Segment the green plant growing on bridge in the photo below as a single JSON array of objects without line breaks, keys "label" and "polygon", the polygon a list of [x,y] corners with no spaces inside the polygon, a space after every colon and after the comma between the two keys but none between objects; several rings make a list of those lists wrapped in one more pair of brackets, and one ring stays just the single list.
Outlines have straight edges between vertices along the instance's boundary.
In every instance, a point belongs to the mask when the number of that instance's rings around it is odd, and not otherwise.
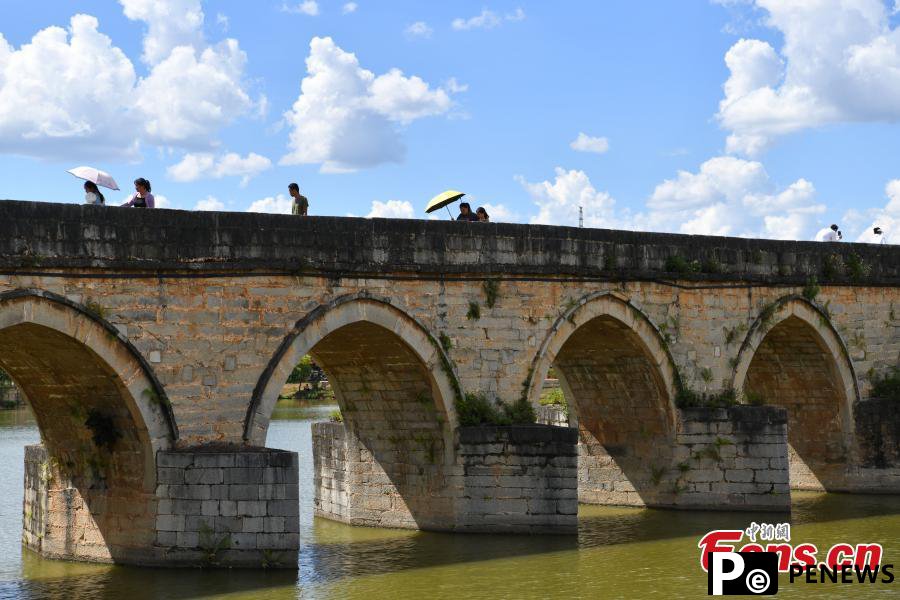
[{"label": "green plant growing on bridge", "polygon": [[870,379],[872,384],[871,397],[876,398],[881,398],[890,400],[900,402],[900,368],[896,367],[892,367],[888,372],[883,375],[872,373]]},{"label": "green plant growing on bridge", "polygon": [[154,406],[162,410],[171,407],[170,403],[167,398],[160,396],[155,389],[147,387],[143,390],[141,394],[144,397]]},{"label": "green plant growing on bridge", "polygon": [[480,310],[480,306],[478,302],[471,301],[473,302],[469,302],[468,313],[467,311],[466,318],[469,320],[479,320],[481,315]]},{"label": "green plant growing on bridge", "polygon": [[825,280],[832,280],[841,275],[845,267],[843,259],[839,254],[832,253],[827,255],[823,258],[822,273]]},{"label": "green plant growing on bridge", "polygon": [[739,362],[739,358],[737,356],[733,356],[728,359],[728,364],[730,369],[734,370],[737,366]]},{"label": "green plant growing on bridge", "polygon": [[335,409],[329,414],[329,418],[330,422],[343,423],[343,417],[342,413],[340,409]]},{"label": "green plant growing on bridge", "polygon": [[763,263],[763,253],[759,248],[752,250],[749,256],[750,262],[757,265]]},{"label": "green plant growing on bridge", "polygon": [[500,286],[500,280],[495,278],[484,280],[483,289],[486,300],[485,299],[486,304],[489,309],[493,308],[497,299]]},{"label": "green plant growing on bridge", "polygon": [[431,435],[423,433],[414,435],[413,439],[419,448],[421,450],[425,453],[425,457],[429,464],[436,464],[436,444],[435,439]]},{"label": "green plant growing on bridge", "polygon": [[712,394],[698,392],[694,390],[686,385],[682,384],[676,393],[675,402],[679,408],[695,408],[699,407],[708,408],[725,408],[736,404],[736,392],[732,389],[728,389]]},{"label": "green plant growing on bridge", "polygon": [[743,394],[745,403],[750,405],[757,406],[761,406],[766,404],[766,400],[762,393],[751,390],[744,390]]},{"label": "green plant growing on bridge", "polygon": [[689,261],[685,258],[677,254],[667,257],[665,264],[665,270],[668,272],[672,272],[681,274],[692,273],[696,273],[701,271],[701,265],[699,261],[695,260]]},{"label": "green plant growing on bridge", "polygon": [[815,275],[811,275],[807,280],[806,284],[803,289],[802,294],[804,298],[811,302],[815,300],[821,290],[820,286],[818,284],[817,279]]},{"label": "green plant growing on bridge", "polygon": [[203,561],[205,565],[212,565],[217,564],[220,553],[231,548],[232,542],[231,534],[227,533],[221,536],[217,537],[212,527],[205,521],[200,523],[199,532],[199,540],[198,544],[203,554]]},{"label": "green plant growing on bridge", "polygon": [[748,330],[747,323],[742,322],[737,325],[731,328],[725,328],[725,338],[726,344],[730,344],[734,342],[739,337]]},{"label": "green plant growing on bridge", "polygon": [[652,484],[656,487],[659,486],[666,471],[665,467],[654,465],[650,465],[650,475]]},{"label": "green plant growing on bridge", "polygon": [[84,424],[92,432],[92,439],[96,447],[111,450],[115,445],[118,440],[122,438],[122,434],[117,427],[113,417],[95,408],[91,408],[88,412],[87,418]]},{"label": "green plant growing on bridge", "polygon": [[759,312],[759,319],[761,327],[763,331],[768,330],[771,324],[778,306],[776,302],[772,302],[764,305]]},{"label": "green plant growing on bridge", "polygon": [[441,346],[445,352],[449,352],[453,348],[453,344],[452,339],[443,331],[439,333],[439,341]]},{"label": "green plant growing on bridge", "polygon": [[[680,324],[678,317],[668,316],[665,321],[658,324],[658,328],[666,345],[673,343],[676,339]],[[674,334],[670,332],[677,332]]]},{"label": "green plant growing on bridge", "polygon": [[617,261],[616,244],[610,244],[605,246],[604,247],[603,270],[608,271],[614,271],[617,267]]},{"label": "green plant growing on bridge", "polygon": [[713,373],[711,369],[707,367],[703,367],[700,371],[700,376],[703,381],[708,384],[712,381],[713,377]]},{"label": "green plant growing on bridge", "polygon": [[723,437],[717,436],[715,440],[693,455],[696,460],[709,459],[718,462],[722,461],[721,450],[724,446],[733,445],[733,442]]},{"label": "green plant growing on bridge", "polygon": [[107,310],[95,300],[89,297],[84,302],[84,306],[87,310],[95,315],[100,318],[105,320],[107,316]]},{"label": "green plant growing on bridge", "polygon": [[273,567],[279,567],[282,563],[282,554],[270,549],[266,549],[262,550],[263,558],[261,562],[261,567],[265,569]]},{"label": "green plant growing on bridge", "polygon": [[713,274],[718,274],[722,272],[723,268],[722,264],[719,260],[714,257],[712,257],[704,260],[701,266],[702,273]]},{"label": "green plant growing on bridge", "polygon": [[484,394],[469,393],[456,401],[457,416],[460,426],[496,425],[532,424],[536,422],[536,415],[533,408],[527,400],[523,397],[511,404],[506,404],[498,402],[494,406]]},{"label": "green plant growing on bridge", "polygon": [[862,259],[858,254],[854,252],[847,257],[846,262],[847,271],[851,281],[854,283],[860,283],[869,277],[872,269],[871,265]]}]

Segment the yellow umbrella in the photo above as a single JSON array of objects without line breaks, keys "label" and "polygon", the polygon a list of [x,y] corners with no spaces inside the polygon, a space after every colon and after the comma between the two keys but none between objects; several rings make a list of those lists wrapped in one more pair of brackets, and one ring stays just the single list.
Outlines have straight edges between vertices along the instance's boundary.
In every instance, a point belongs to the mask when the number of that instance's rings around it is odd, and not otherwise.
[{"label": "yellow umbrella", "polygon": [[[445,207],[458,200],[466,194],[455,190],[447,190],[436,196],[431,199],[426,207],[425,213],[430,213],[443,207]],[[450,213],[451,218],[452,220],[452,213]],[[450,212],[448,208],[448,213]]]}]

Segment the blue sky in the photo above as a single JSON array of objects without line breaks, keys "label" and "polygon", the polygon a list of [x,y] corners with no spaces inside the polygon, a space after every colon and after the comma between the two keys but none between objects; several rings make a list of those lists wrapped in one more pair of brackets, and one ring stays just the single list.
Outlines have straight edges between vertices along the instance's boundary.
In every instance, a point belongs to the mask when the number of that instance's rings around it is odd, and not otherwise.
[{"label": "blue sky", "polygon": [[[431,196],[447,188],[461,189],[499,220],[575,225],[580,205],[588,226],[803,239],[832,222],[840,223],[847,239],[869,240],[872,224],[882,225],[893,243],[900,243],[900,5],[891,0],[731,0],[668,2],[426,2],[374,0],[237,1],[163,0],[82,1],[34,4],[0,1],[0,184],[0,198],[80,202],[84,193],[65,169],[86,163],[110,171],[125,189],[138,175],[152,180],[155,193],[171,208],[285,211],[287,183],[298,180],[314,215],[425,217],[422,209]],[[123,201],[125,191],[106,194],[110,201]]]}]

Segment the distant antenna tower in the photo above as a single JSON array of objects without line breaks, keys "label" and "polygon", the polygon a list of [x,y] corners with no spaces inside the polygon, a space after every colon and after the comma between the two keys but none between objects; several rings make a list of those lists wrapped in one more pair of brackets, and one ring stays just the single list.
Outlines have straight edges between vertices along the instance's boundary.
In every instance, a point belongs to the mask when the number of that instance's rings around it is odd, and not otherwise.
[{"label": "distant antenna tower", "polygon": [[579,228],[583,228],[583,221],[584,223],[583,216],[583,207],[579,206]]}]

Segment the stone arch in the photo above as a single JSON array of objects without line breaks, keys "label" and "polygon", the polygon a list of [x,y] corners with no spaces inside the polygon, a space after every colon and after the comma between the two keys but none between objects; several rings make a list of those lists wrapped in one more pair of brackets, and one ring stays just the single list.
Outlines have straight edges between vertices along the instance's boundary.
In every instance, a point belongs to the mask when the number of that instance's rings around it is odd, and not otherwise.
[{"label": "stone arch", "polygon": [[570,407],[570,420],[579,428],[579,500],[584,503],[644,505],[666,503],[660,477],[670,471],[677,412],[673,403],[678,383],[677,370],[660,333],[645,314],[626,299],[608,291],[585,296],[558,318],[550,329],[532,364],[531,375],[525,386],[527,396],[534,405],[538,402],[543,382],[551,366],[555,367]]},{"label": "stone arch", "polygon": [[803,297],[792,295],[781,298],[764,310],[751,327],[739,351],[733,374],[733,387],[745,402],[750,399],[784,407],[788,413],[788,439],[790,447],[790,468],[791,486],[796,489],[839,490],[844,487],[844,478],[852,446],[853,426],[853,406],[859,396],[857,378],[846,346],[825,312]]},{"label": "stone arch", "polygon": [[365,322],[382,328],[395,335],[412,350],[429,374],[436,389],[433,395],[436,409],[445,415],[450,438],[456,426],[455,400],[461,393],[458,381],[451,362],[438,342],[420,322],[392,305],[388,299],[373,297],[363,292],[339,297],[324,305],[318,307],[299,320],[285,337],[256,384],[245,421],[244,440],[253,445],[264,445],[270,418],[283,385],[294,366],[304,355],[309,354],[313,347],[331,333],[347,325]]},{"label": "stone arch", "polygon": [[87,560],[117,560],[133,549],[151,546],[155,531],[156,451],[170,448],[178,436],[164,390],[136,349],[112,325],[83,306],[45,290],[21,289],[0,294],[0,364],[27,396],[39,428],[47,459],[48,481],[46,514],[42,515],[47,534],[29,545],[46,555]]},{"label": "stone arch", "polygon": [[[253,445],[263,445],[278,393],[295,364],[308,353],[327,374],[343,416],[343,426],[328,436],[328,448],[317,450],[316,460],[331,461],[336,454],[358,464],[355,473],[345,475],[333,503],[323,499],[317,506],[317,514],[358,524],[415,528],[445,527],[453,508],[446,499],[440,499],[455,461],[454,436],[456,421],[454,401],[460,390],[451,365],[440,345],[419,322],[386,301],[363,293],[343,296],[309,313],[289,332],[256,386],[245,429],[245,439]],[[339,511],[318,507],[327,505],[341,507]]]}]

